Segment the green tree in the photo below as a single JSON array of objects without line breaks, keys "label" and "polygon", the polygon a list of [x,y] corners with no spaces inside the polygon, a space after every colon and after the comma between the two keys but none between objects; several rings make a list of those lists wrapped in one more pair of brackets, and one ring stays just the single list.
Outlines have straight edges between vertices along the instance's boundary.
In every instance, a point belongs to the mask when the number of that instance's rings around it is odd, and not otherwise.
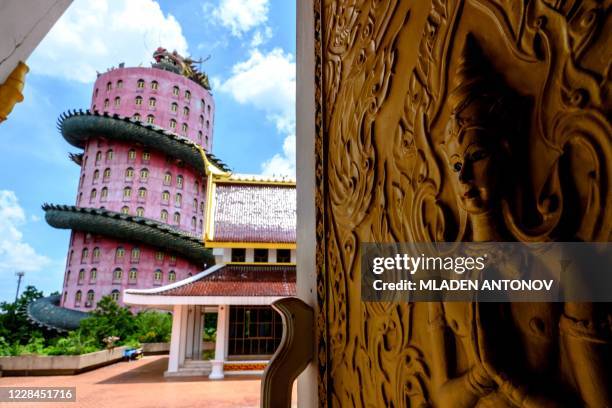
[{"label": "green tree", "polygon": [[30,341],[32,337],[43,337],[44,331],[28,322],[26,310],[27,306],[30,302],[43,296],[42,292],[37,290],[34,286],[28,285],[19,297],[16,302],[4,302],[0,303],[0,336],[8,343],[13,343],[26,344]]},{"label": "green tree", "polygon": [[129,308],[120,306],[109,296],[104,296],[97,304],[96,309],[92,312],[92,316],[81,321],[80,326],[81,333],[87,338],[92,339],[98,347],[105,347],[103,339],[109,336],[118,336],[121,343],[126,340],[135,333],[136,329],[135,319]]}]

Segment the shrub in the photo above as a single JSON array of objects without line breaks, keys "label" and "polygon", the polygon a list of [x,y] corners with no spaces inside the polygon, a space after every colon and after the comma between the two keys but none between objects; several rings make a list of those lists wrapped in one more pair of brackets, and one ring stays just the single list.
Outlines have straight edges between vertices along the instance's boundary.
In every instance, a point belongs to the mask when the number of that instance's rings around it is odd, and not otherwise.
[{"label": "shrub", "polygon": [[161,312],[151,311],[142,311],[137,314],[135,318],[136,330],[136,336],[138,340],[143,343],[152,342],[166,342],[170,341],[172,324],[172,319],[170,314]]}]

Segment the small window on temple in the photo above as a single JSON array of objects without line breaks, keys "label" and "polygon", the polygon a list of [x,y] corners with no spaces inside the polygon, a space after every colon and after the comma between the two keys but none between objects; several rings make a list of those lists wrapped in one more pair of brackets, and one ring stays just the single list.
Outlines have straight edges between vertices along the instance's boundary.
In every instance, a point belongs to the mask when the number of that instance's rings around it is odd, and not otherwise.
[{"label": "small window on temple", "polygon": [[141,115],[139,113],[135,113],[133,116],[133,120],[138,121],[140,122],[141,120]]},{"label": "small window on temple", "polygon": [[176,124],[177,124],[176,120],[172,119],[170,121],[170,127],[171,129],[175,129],[176,128]]},{"label": "small window on temple", "polygon": [[231,261],[234,262],[245,262],[246,258],[246,250],[243,248],[232,248],[231,253]]},{"label": "small window on temple", "polygon": [[75,306],[80,306],[80,304],[82,296],[82,292],[79,290],[78,290],[75,295]]},{"label": "small window on temple", "polygon": [[97,270],[96,268],[92,268],[90,272],[90,282],[95,282],[97,278]]},{"label": "small window on temple", "polygon": [[196,228],[197,221],[195,216],[194,215],[191,219],[191,228],[195,230]]},{"label": "small window on temple", "polygon": [[114,102],[115,107],[119,107],[120,105],[120,97],[115,97]]},{"label": "small window on temple", "polygon": [[94,183],[99,179],[99,171],[100,170],[96,169],[93,174],[92,179]]},{"label": "small window on temple", "polygon": [[94,98],[97,98],[98,97],[99,89],[97,88],[95,89]]},{"label": "small window on temple", "polygon": [[291,262],[291,253],[289,249],[277,249],[277,262],[280,263],[287,263]]},{"label": "small window on temple", "polygon": [[149,172],[147,168],[142,168],[140,172],[140,179],[143,181],[149,180],[148,179]]},{"label": "small window on temple", "polygon": [[151,89],[153,90],[157,90],[159,85],[160,84],[156,81],[152,81],[151,84]]},{"label": "small window on temple", "polygon": [[142,154],[142,160],[146,162],[150,160],[150,153],[146,151],[145,150]]},{"label": "small window on temple", "polygon": [[191,94],[192,93],[188,90],[186,90],[184,95],[186,100],[190,100]]},{"label": "small window on temple", "polygon": [[207,107],[207,111],[210,116],[211,111],[211,107],[209,104]]},{"label": "small window on temple", "polygon": [[193,211],[196,212],[197,212],[198,208],[198,203],[197,199],[194,199],[193,202]]},{"label": "small window on temple", "polygon": [[94,201],[97,195],[97,191],[96,189],[92,189],[90,193],[90,203]]},{"label": "small window on temple", "polygon": [[206,128],[209,129],[210,127],[210,122],[208,119],[206,122]]},{"label": "small window on temple", "polygon": [[83,281],[85,276],[85,269],[81,269],[79,272],[78,277],[78,282],[80,285]]},{"label": "small window on temple", "polygon": [[169,282],[173,282],[176,281],[176,273],[174,271],[170,271],[168,275],[168,280]]},{"label": "small window on temple", "polygon": [[132,191],[131,187],[125,187],[123,191],[123,196],[124,198],[128,198],[131,197]]},{"label": "small window on temple", "polygon": [[187,133],[188,127],[189,126],[185,123],[183,123],[181,129],[184,134]]},{"label": "small window on temple", "polygon": [[113,272],[113,281],[120,281],[122,278],[122,272],[123,272],[121,268],[116,268]]},{"label": "small window on temple", "polygon": [[117,83],[117,88],[120,89],[123,87],[123,82],[122,80],[118,80]]},{"label": "small window on temple", "polygon": [[122,261],[124,257],[125,253],[125,251],[123,247],[117,247],[115,253],[115,261],[118,262]]},{"label": "small window on temple", "polygon": [[177,188],[182,188],[183,186],[183,181],[184,179],[182,175],[178,175],[176,179],[176,184]]},{"label": "small window on temple", "polygon": [[156,283],[160,283],[162,280],[162,271],[158,269],[154,272],[154,280]]},{"label": "small window on temple", "polygon": [[150,124],[154,124],[154,116],[152,115],[148,115],[147,118],[147,123]]},{"label": "small window on temple", "polygon": [[180,214],[179,212],[175,212],[173,216],[173,220],[175,224],[180,225]]},{"label": "small window on temple", "polygon": [[181,207],[182,201],[182,195],[179,193],[178,192],[175,196],[175,206],[177,207]]},{"label": "small window on temple", "polygon": [[103,180],[107,182],[111,175],[111,170],[110,168],[106,168],[104,171],[103,176]]},{"label": "small window on temple", "polygon": [[202,142],[202,137],[203,135],[201,131],[198,131],[198,141],[201,142]]},{"label": "small window on temple", "polygon": [[163,181],[164,185],[170,185],[172,180],[172,176],[171,173],[167,172],[166,172],[164,176],[164,180]]},{"label": "small window on temple", "polygon": [[174,101],[171,105],[171,110],[172,112],[176,112],[178,109],[178,104],[175,102]]},{"label": "small window on temple", "polygon": [[179,88],[178,86],[174,86],[173,89],[173,94],[174,96],[178,96],[179,94]]},{"label": "small window on temple", "polygon": [[120,293],[119,290],[116,289],[111,292],[111,297],[113,301],[118,302],[119,300]]},{"label": "small window on temple", "polygon": [[136,216],[141,217],[145,216],[144,215],[144,208],[142,207],[138,207],[136,210]]},{"label": "small window on temple", "polygon": [[87,293],[87,296],[86,307],[90,307],[93,305],[94,297],[95,296],[94,291],[90,289]]},{"label": "small window on temple", "polygon": [[156,99],[154,98],[150,98],[149,101],[149,107],[155,107],[156,105]]},{"label": "small window on temple", "polygon": [[105,99],[104,102],[104,107],[105,109],[109,107],[110,103],[109,99]]},{"label": "small window on temple", "polygon": [[268,262],[268,249],[255,249],[254,252],[254,262],[264,262],[262,263]]},{"label": "small window on temple", "polygon": [[145,86],[145,81],[143,79],[139,79],[137,82],[137,88],[144,88]]},{"label": "small window on temple", "polygon": [[200,102],[200,107],[203,111],[205,109],[206,105],[206,103],[204,99],[201,99]]},{"label": "small window on temple", "polygon": [[129,270],[129,274],[128,277],[130,282],[135,282],[137,279],[137,269],[135,268],[133,268]]},{"label": "small window on temple", "polygon": [[131,254],[131,261],[134,262],[138,262],[140,257],[140,249],[136,247],[132,249]]},{"label": "small window on temple", "polygon": [[162,194],[162,202],[167,204],[169,201],[170,195],[169,191],[163,191]]},{"label": "small window on temple", "polygon": [[184,107],[183,110],[183,114],[184,116],[188,116],[189,114],[189,109],[188,107]]},{"label": "small window on temple", "polygon": [[121,210],[121,213],[127,215],[129,214],[129,207],[127,206],[123,206]]},{"label": "small window on temple", "polygon": [[165,210],[161,210],[161,212],[160,217],[162,221],[166,222],[168,219],[168,212]]},{"label": "small window on temple", "polygon": [[141,199],[145,199],[147,194],[147,192],[146,188],[142,187],[143,188],[139,188],[138,193],[138,198]]},{"label": "small window on temple", "polygon": [[105,200],[108,196],[108,189],[107,187],[103,187],[101,190],[101,200]]},{"label": "small window on temple", "polygon": [[199,121],[200,125],[203,125],[204,121],[204,116],[202,115],[199,116]]},{"label": "small window on temple", "polygon": [[128,153],[128,160],[135,160],[136,156],[136,152],[135,149],[130,149]]},{"label": "small window on temple", "polygon": [[106,90],[109,91],[112,89],[112,84],[109,80],[109,82],[107,82],[106,86]]},{"label": "small window on temple", "polygon": [[177,260],[175,255],[171,255],[169,259],[169,265],[175,266],[176,264],[176,260]]},{"label": "small window on temple", "polygon": [[110,149],[106,152],[106,161],[111,161],[113,158],[113,151],[114,150]]},{"label": "small window on temple", "polygon": [[135,103],[137,106],[141,106],[142,104],[143,98],[141,96],[137,96],[135,99]]},{"label": "small window on temple", "polygon": [[134,174],[134,169],[132,167],[128,167],[125,172],[125,176],[126,180],[131,180],[133,178]]},{"label": "small window on temple", "polygon": [[164,252],[162,251],[156,251],[155,255],[155,259],[158,261],[163,261],[164,259]]},{"label": "small window on temple", "polygon": [[98,164],[102,157],[102,153],[103,152],[99,151],[96,153],[96,157],[95,161],[97,165]]}]

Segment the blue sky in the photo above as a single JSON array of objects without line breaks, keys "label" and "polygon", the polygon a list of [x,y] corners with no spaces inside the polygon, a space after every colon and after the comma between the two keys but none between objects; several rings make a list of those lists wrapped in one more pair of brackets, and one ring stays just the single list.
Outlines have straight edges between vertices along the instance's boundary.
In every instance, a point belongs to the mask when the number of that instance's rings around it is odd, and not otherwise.
[{"label": "blue sky", "polygon": [[216,106],[213,152],[239,173],[295,174],[295,2],[284,0],[158,0],[76,0],[26,62],[30,67],[24,92],[25,100],[16,106],[8,120],[0,125],[0,275],[0,301],[14,298],[16,285],[15,271],[23,269],[26,273],[22,286],[32,284],[48,293],[61,288],[69,231],[49,228],[40,207],[43,202],[74,204],[80,168],[68,159],[68,152],[79,151],[66,143],[56,129],[56,120],[60,113],[68,109],[88,107],[96,69],[101,72],[125,60],[127,66],[149,65],[151,52],[159,45],[188,54],[195,58],[212,56],[202,67],[211,78]]}]

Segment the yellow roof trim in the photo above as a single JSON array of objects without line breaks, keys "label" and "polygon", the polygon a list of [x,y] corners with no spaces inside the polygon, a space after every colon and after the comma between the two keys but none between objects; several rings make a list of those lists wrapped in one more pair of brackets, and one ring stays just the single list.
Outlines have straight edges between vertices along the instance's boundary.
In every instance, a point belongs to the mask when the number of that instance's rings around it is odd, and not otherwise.
[{"label": "yellow roof trim", "polygon": [[270,249],[296,249],[297,245],[296,243],[269,243],[261,242],[263,243],[253,242],[221,242],[206,240],[205,245],[206,248],[247,248]]}]

